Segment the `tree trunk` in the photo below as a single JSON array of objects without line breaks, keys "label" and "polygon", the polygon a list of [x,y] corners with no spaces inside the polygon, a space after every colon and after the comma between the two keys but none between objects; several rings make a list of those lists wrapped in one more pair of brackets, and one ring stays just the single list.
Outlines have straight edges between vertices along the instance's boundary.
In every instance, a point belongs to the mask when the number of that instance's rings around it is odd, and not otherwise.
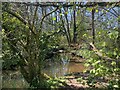
[{"label": "tree trunk", "polygon": [[75,12],[76,7],[73,12],[73,20],[74,18],[73,23],[74,23],[73,28],[73,43],[76,43],[77,41],[77,37],[76,24],[76,10]]},{"label": "tree trunk", "polygon": [[94,45],[95,39],[95,32],[94,21],[94,17],[95,9],[93,7],[92,12],[92,35],[93,41],[92,41]]},{"label": "tree trunk", "polygon": [[[120,19],[118,19],[118,33],[119,31],[117,42],[118,46],[117,44],[119,50],[120,48]],[[119,14],[120,14],[120,8],[118,8],[118,14]],[[119,15],[117,16],[120,16],[120,15]],[[119,17],[118,17],[118,18],[119,18]]]},{"label": "tree trunk", "polygon": [[[69,25],[68,16],[69,15],[65,14],[65,17],[67,25],[67,31],[69,39],[70,44],[71,42],[71,38]],[[68,10],[68,8],[66,9],[65,7],[65,12],[69,11]]]},{"label": "tree trunk", "polygon": [[[64,24],[63,17],[61,15],[60,18],[62,21],[62,26],[64,30],[68,43],[68,45],[70,45],[70,41],[67,31],[65,27],[65,22]],[[60,12],[61,14],[61,9]]]}]

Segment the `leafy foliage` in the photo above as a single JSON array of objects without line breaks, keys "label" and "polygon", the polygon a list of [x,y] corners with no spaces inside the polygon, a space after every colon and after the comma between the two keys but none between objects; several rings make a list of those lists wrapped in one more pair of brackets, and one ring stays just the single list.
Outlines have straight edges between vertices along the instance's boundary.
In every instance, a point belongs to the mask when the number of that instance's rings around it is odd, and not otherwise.
[{"label": "leafy foliage", "polygon": [[[119,60],[120,54],[119,54],[120,52],[117,47],[118,46],[114,46],[116,45],[116,41],[118,37],[118,32],[116,31],[112,31],[109,33],[107,33],[107,31],[102,30],[98,32],[98,36],[96,41],[96,45],[98,49],[99,47],[99,52],[102,52],[103,56],[107,56],[106,55],[114,60],[111,61],[107,60],[106,60],[99,56],[98,57],[94,51],[90,51],[85,49],[80,50],[81,55],[85,58],[87,59],[85,65],[86,66],[92,69],[89,70],[90,74],[90,77],[87,79],[92,78],[90,81],[93,81],[95,77],[96,78],[103,77],[106,81],[107,79],[109,84],[108,87],[111,88],[119,88],[120,83],[117,81],[119,81],[119,77],[120,71],[118,64],[119,65],[118,61],[117,63],[116,60]],[[98,41],[100,42],[97,42]]]},{"label": "leafy foliage", "polygon": [[[120,66],[119,68],[120,62],[119,63],[120,55],[120,34],[119,27],[116,26],[116,22],[120,20],[119,14],[114,10],[114,3],[111,7],[107,6],[104,8],[99,7],[99,5],[106,5],[109,3],[99,3],[95,6],[94,3],[85,3],[85,8],[83,3],[79,5],[72,3],[54,3],[53,6],[48,8],[46,7],[44,8],[38,5],[29,5],[30,3],[23,4],[19,3],[3,3],[2,10],[3,8],[2,17],[3,17],[2,21],[3,51],[3,61],[4,59],[3,68],[6,69],[10,69],[15,67],[16,65],[20,70],[23,76],[32,88],[39,88],[43,87],[52,88],[62,87],[65,82],[61,80],[56,79],[45,76],[43,72],[41,71],[46,63],[45,61],[48,56],[51,58],[59,49],[62,45],[66,46],[67,43],[70,47],[74,42],[73,47],[76,43],[83,44],[77,51],[77,55],[82,57],[86,59],[85,65],[88,69],[90,75],[87,77],[87,81],[84,81],[82,77],[77,80],[84,84],[88,84],[90,86],[94,87],[97,82],[96,78],[101,78],[105,80],[108,84],[108,88],[120,88]],[[91,47],[89,44],[94,41],[94,47]],[[95,9],[94,16],[92,12],[94,8]],[[70,52],[75,56],[76,53]],[[112,9],[114,13],[110,14]],[[93,30],[95,34],[93,36]],[[58,7],[53,7],[55,5]],[[114,17],[110,16],[114,15]],[[92,21],[91,18],[89,18],[92,17]],[[72,41],[73,37],[73,43]],[[66,6],[68,7],[63,7]]]}]

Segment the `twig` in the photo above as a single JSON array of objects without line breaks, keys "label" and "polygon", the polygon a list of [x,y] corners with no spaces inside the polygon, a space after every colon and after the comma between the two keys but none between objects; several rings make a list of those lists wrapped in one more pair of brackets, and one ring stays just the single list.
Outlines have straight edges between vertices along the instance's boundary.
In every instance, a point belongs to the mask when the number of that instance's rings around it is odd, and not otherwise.
[{"label": "twig", "polygon": [[40,24],[40,28],[42,28],[42,24],[44,19],[45,19],[45,17],[49,16],[49,15],[58,10],[58,6],[56,9],[47,14],[42,17]]},{"label": "twig", "polygon": [[32,28],[33,30],[34,26],[35,20],[37,14],[38,6],[36,6],[33,19]]},{"label": "twig", "polygon": [[104,8],[103,9],[109,12],[115,16],[118,17],[115,13],[111,12],[111,11]]},{"label": "twig", "polygon": [[[22,3],[28,6],[33,5],[34,6],[47,7],[51,6],[55,7],[59,7],[60,5],[63,7],[71,7],[75,5],[73,4],[66,4],[66,3],[61,5],[61,3],[60,4],[48,3],[42,3],[44,4],[38,3],[40,4],[36,3],[24,3],[26,2]],[[98,2],[100,3],[88,4],[90,3],[85,4],[79,3],[80,4],[76,4],[76,6],[83,7],[93,7],[97,5],[100,6],[104,6],[111,5],[117,3],[115,6],[119,6],[119,2],[115,2],[107,3],[109,2],[105,3],[106,2],[102,3]]]}]

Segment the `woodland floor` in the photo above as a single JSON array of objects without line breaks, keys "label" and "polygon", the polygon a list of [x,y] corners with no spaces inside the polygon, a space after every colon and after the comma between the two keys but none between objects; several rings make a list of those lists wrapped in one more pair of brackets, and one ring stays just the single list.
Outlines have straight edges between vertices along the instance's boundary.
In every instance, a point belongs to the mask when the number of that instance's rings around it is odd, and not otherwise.
[{"label": "woodland floor", "polygon": [[78,77],[74,76],[67,76],[66,78],[66,82],[68,86],[62,87],[64,88],[68,88],[68,90],[70,89],[77,90],[91,90],[89,89],[95,90],[93,89],[98,90],[99,89],[104,90],[105,89],[106,90],[106,85],[108,84],[104,81],[101,82],[101,80],[97,80],[99,81],[94,85],[96,86],[93,86],[93,87],[86,84],[83,84],[77,81]]}]

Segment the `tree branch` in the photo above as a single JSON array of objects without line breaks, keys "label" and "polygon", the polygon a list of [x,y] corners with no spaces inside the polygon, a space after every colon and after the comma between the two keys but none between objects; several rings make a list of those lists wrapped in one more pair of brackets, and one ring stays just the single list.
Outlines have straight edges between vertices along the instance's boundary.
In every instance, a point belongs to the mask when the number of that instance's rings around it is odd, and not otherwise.
[{"label": "tree branch", "polygon": [[49,15],[58,10],[58,6],[56,9],[47,14],[42,17],[40,24],[40,28],[42,28],[42,24],[44,19],[45,19],[45,17],[49,16]]},{"label": "tree branch", "polygon": [[34,26],[35,20],[37,14],[38,6],[36,6],[33,19],[32,28],[33,30]]},{"label": "tree branch", "polygon": [[118,62],[118,60],[111,58],[105,55],[106,56],[102,55],[104,54],[102,53],[97,49],[93,43],[89,43],[89,44],[92,48],[92,50],[96,52],[94,53],[105,60],[107,60],[111,62],[113,61]]},{"label": "tree branch", "polygon": [[81,7],[81,8],[84,7],[93,7],[97,5],[100,6],[104,6],[111,5],[116,3],[115,7],[116,6],[120,7],[119,6],[120,3],[118,2],[108,2],[110,3],[106,2],[99,2],[90,4],[89,3],[85,4],[80,3],[78,4],[65,4],[67,3],[63,4],[59,3],[59,5],[54,3],[47,3],[41,4],[43,3],[39,4],[41,3],[22,3],[28,5],[28,6],[33,5],[34,6],[47,7],[51,6],[56,7],[60,7],[58,6],[65,7],[71,7],[75,5]]},{"label": "tree branch", "polygon": [[114,8],[111,9],[117,14],[115,15],[119,16],[119,13],[116,12]]},{"label": "tree branch", "polygon": [[4,11],[10,14],[18,19],[25,25],[27,25],[28,23],[29,27],[29,28],[34,35],[36,35],[36,34],[31,27],[31,25],[29,25],[29,23],[18,14],[15,13],[9,10],[5,9],[3,9]]},{"label": "tree branch", "polygon": [[105,10],[109,12],[115,16],[118,17],[117,15],[109,10],[106,9],[106,8],[102,8]]},{"label": "tree branch", "polygon": [[53,33],[47,36],[47,38],[49,38],[54,35],[57,34],[58,34],[63,31],[61,30],[58,31]]},{"label": "tree branch", "polygon": [[26,25],[27,23],[27,21],[20,16],[20,15],[13,12],[9,10],[5,9],[4,10],[4,11],[10,14],[20,20],[20,21]]}]

